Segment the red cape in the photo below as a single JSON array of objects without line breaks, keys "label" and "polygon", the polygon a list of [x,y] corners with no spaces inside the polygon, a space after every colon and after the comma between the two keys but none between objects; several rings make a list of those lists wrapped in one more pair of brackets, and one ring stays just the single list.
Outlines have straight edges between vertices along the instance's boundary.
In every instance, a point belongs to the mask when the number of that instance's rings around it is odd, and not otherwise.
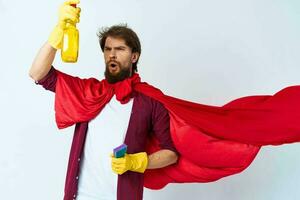
[{"label": "red cape", "polygon": [[[97,115],[115,93],[120,103],[126,103],[133,89],[161,102],[170,113],[170,126],[171,136],[180,156],[177,164],[160,169],[146,170],[144,186],[153,189],[160,189],[169,183],[206,182],[216,181],[221,178],[241,172],[250,165],[262,145],[278,145],[286,143],[300,142],[300,86],[287,87],[273,95],[250,96],[237,99],[228,103],[221,107],[199,104],[164,95],[159,89],[140,81],[138,74],[134,74],[131,78],[116,84],[108,84],[105,80],[99,81],[93,78],[87,79],[82,79],[70,76],[61,72],[57,71],[56,95],[55,99],[56,121],[59,128],[64,128],[79,122],[91,120]],[[147,153],[149,154],[159,149],[155,137],[148,142]]]}]

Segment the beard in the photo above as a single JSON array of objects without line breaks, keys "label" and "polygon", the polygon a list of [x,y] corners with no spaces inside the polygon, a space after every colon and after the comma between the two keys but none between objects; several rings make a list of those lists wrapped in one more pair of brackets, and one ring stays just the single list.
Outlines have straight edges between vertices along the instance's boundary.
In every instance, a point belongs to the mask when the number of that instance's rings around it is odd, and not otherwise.
[{"label": "beard", "polygon": [[114,74],[112,74],[109,70],[109,65],[107,62],[106,67],[106,69],[104,73],[105,77],[108,82],[108,83],[113,84],[119,81],[121,81],[125,79],[130,77],[131,76],[130,67],[126,68],[128,67],[122,67],[119,62],[118,65],[120,67],[120,71],[118,73]]}]

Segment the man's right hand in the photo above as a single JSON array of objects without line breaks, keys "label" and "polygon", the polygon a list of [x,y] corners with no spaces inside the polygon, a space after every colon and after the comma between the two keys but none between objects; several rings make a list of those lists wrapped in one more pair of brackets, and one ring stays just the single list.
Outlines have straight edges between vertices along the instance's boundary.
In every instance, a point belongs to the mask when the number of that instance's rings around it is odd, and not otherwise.
[{"label": "man's right hand", "polygon": [[80,14],[81,9],[78,7],[73,7],[72,4],[78,4],[81,2],[78,0],[67,0],[60,6],[59,11],[59,19],[57,24],[51,33],[49,37],[48,42],[52,47],[56,49],[62,49],[63,31],[67,22],[76,23],[78,23],[79,22]]}]

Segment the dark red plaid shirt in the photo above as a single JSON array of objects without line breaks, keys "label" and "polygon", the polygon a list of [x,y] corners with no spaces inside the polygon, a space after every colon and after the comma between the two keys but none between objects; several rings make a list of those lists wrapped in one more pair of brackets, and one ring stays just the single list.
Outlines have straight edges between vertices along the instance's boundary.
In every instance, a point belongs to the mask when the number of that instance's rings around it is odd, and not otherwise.
[{"label": "dark red plaid shirt", "polygon": [[[168,112],[161,103],[149,97],[134,91],[133,96],[134,100],[130,119],[125,139],[125,142],[128,146],[127,153],[136,153],[145,151],[146,147],[147,138],[152,136],[152,133],[159,142],[161,149],[168,149],[177,153],[170,136],[169,123],[169,117]],[[72,143],[70,152],[65,184],[65,191],[64,200],[72,200],[76,199],[78,184],[80,164],[81,159],[88,127],[88,122],[82,122],[76,124]],[[117,200],[143,200],[143,175],[144,174],[130,171],[118,176],[117,195]],[[57,77],[56,69],[52,67],[48,74],[41,80],[35,83],[42,85],[47,90],[55,92],[55,89]]]}]

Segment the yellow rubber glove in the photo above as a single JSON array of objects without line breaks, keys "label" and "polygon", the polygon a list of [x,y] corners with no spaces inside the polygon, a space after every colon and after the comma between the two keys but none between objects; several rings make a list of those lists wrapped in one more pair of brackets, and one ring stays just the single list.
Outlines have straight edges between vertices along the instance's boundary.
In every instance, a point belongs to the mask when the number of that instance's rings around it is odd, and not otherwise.
[{"label": "yellow rubber glove", "polygon": [[60,6],[59,11],[59,18],[58,23],[53,30],[50,35],[48,39],[48,43],[54,48],[56,49],[60,49],[62,48],[62,44],[64,29],[66,25],[67,22],[70,22],[75,24],[79,22],[80,14],[81,9],[78,7],[74,8],[76,7],[71,6],[71,4],[78,4],[81,2],[78,0],[67,0]]},{"label": "yellow rubber glove", "polygon": [[111,154],[112,161],[111,164],[112,169],[115,173],[120,175],[124,173],[129,170],[141,173],[144,173],[148,165],[148,157],[146,152],[139,152],[141,153],[129,154],[125,154],[125,156],[121,158],[116,158]]}]

